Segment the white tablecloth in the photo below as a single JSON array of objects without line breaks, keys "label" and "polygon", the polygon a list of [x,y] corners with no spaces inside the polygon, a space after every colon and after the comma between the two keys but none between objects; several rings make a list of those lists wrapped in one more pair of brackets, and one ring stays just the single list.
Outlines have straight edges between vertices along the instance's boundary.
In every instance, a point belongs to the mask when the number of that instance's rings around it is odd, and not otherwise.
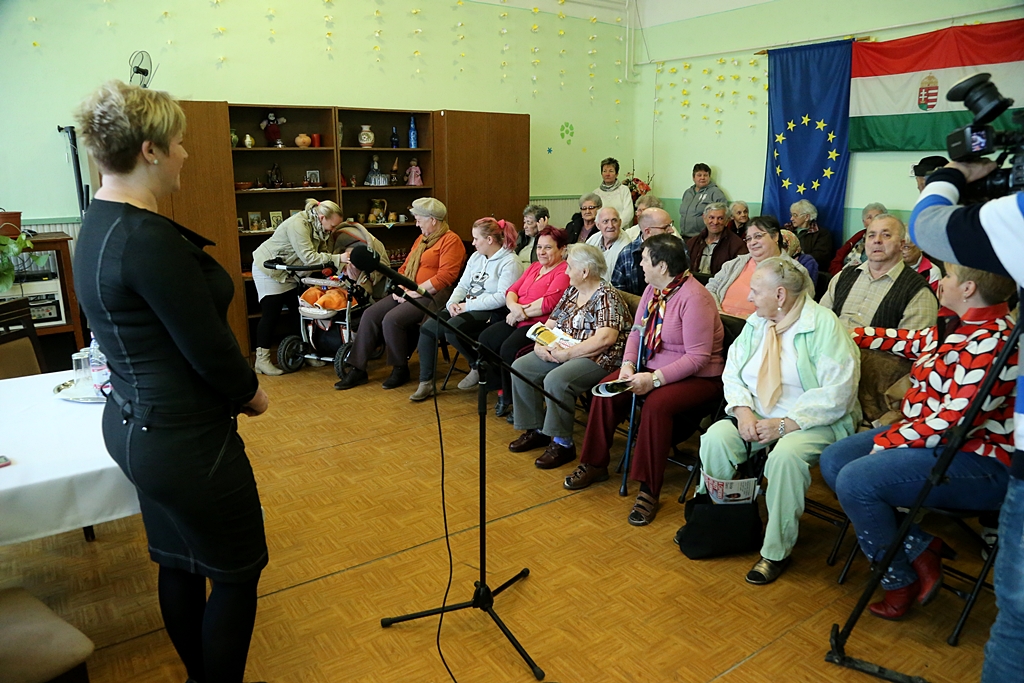
[{"label": "white tablecloth", "polygon": [[139,513],[139,504],[135,489],[106,451],[101,432],[101,420],[104,404],[73,403],[57,398],[52,389],[73,376],[70,371],[4,380],[0,381],[0,454],[12,459],[12,464],[0,469],[0,545],[35,539]]}]

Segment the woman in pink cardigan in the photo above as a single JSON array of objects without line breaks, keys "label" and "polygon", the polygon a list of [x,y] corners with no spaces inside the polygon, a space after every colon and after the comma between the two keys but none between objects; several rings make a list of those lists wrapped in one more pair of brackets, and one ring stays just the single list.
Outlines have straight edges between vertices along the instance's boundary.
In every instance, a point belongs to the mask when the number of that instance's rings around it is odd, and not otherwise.
[{"label": "woman in pink cardigan", "polygon": [[[604,381],[629,380],[630,390],[609,398],[594,397],[582,450],[581,464],[564,482],[565,489],[576,490],[607,479],[610,450],[616,425],[628,418],[633,393],[645,397],[630,472],[631,478],[640,482],[640,491],[628,518],[630,525],[641,526],[649,524],[656,516],[675,416],[722,397],[723,348],[724,332],[714,299],[687,269],[688,262],[683,242],[673,235],[657,235],[644,242],[641,263],[648,285],[642,296],[620,370],[606,377]],[[636,371],[641,330],[644,330],[645,361],[640,372]]]}]

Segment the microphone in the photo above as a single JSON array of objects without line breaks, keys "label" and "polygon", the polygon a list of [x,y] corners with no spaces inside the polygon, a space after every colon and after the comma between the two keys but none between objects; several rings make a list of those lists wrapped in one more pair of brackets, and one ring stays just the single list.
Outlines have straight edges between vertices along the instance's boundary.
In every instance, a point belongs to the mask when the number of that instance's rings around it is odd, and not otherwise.
[{"label": "microphone", "polygon": [[429,296],[428,292],[418,285],[411,279],[399,273],[388,266],[381,263],[378,254],[364,245],[360,244],[354,247],[350,254],[350,261],[355,267],[364,272],[381,272],[390,278],[394,284],[416,292],[422,296]]}]

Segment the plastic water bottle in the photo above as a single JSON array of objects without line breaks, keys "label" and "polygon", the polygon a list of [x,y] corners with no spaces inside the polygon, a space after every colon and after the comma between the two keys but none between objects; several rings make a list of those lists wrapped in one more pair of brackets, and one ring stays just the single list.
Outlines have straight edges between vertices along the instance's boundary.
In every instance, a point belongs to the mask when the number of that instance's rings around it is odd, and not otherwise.
[{"label": "plastic water bottle", "polygon": [[111,390],[110,379],[110,373],[107,364],[107,360],[100,348],[97,339],[92,334],[89,355],[89,360],[94,390],[98,396],[104,396]]},{"label": "plastic water bottle", "polygon": [[418,133],[415,124],[415,120],[413,116],[410,116],[410,126],[408,135],[409,139],[409,148],[414,149],[418,147]]}]

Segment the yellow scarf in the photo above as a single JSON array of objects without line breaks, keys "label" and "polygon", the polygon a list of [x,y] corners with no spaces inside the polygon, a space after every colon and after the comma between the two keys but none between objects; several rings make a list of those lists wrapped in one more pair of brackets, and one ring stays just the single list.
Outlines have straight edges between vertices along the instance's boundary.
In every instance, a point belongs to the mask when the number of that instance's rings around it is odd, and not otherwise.
[{"label": "yellow scarf", "polygon": [[421,237],[420,241],[412,250],[406,260],[403,274],[414,281],[416,281],[416,274],[420,264],[420,260],[423,253],[434,245],[445,233],[449,232],[449,226],[446,221],[441,221],[437,229],[427,237]]},{"label": "yellow scarf", "polygon": [[789,329],[799,318],[806,299],[805,295],[800,297],[782,320],[777,323],[773,321],[768,322],[765,329],[765,347],[761,366],[758,373],[757,386],[757,394],[765,411],[770,412],[781,396],[782,392],[781,361],[781,346],[779,335]]}]

